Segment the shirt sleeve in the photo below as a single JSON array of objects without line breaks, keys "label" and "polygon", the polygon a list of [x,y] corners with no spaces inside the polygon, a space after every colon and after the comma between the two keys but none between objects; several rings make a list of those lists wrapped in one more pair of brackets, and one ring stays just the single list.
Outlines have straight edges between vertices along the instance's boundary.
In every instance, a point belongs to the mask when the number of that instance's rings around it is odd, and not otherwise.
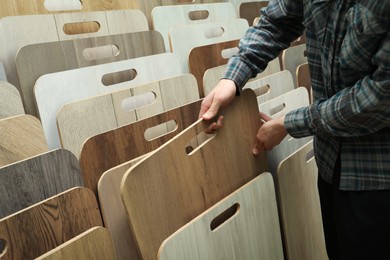
[{"label": "shirt sleeve", "polygon": [[302,24],[303,16],[303,10],[302,1],[298,0],[271,0],[266,8],[261,10],[261,17],[259,23],[255,26],[250,27],[240,41],[238,54],[234,56],[229,60],[227,68],[223,76],[226,79],[230,79],[234,81],[239,91],[241,90],[248,80],[264,70],[269,62],[278,56],[281,51],[289,46],[289,44],[303,33],[304,27]]}]

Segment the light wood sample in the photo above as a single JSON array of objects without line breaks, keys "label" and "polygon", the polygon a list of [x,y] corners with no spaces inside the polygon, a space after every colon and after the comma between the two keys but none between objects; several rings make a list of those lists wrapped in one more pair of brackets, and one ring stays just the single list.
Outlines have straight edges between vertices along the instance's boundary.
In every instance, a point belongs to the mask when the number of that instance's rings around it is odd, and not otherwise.
[{"label": "light wood sample", "polygon": [[[267,173],[263,173],[235,191],[187,224],[174,233],[163,242],[159,250],[158,259],[163,260],[179,260],[183,259],[192,260],[198,259],[211,260],[234,259],[240,260],[263,259],[284,260],[282,242],[280,232],[277,206],[273,180],[271,174]],[[218,217],[222,217],[223,222],[218,220]]]},{"label": "light wood sample", "polygon": [[188,103],[199,99],[198,90],[195,77],[190,74],[184,74],[179,76],[149,83],[144,85],[86,99],[66,104],[60,108],[57,114],[57,124],[62,147],[71,151],[79,158],[82,145],[87,138],[139,120]]},{"label": "light wood sample", "polygon": [[219,21],[206,23],[182,25],[179,25],[172,28],[169,35],[172,52],[176,54],[180,58],[180,62],[183,72],[188,72],[189,70],[188,59],[190,51],[195,47],[240,39],[248,28],[249,26],[245,19],[230,19],[232,20]]},{"label": "light wood sample", "polygon": [[296,71],[297,67],[303,63],[307,63],[306,50],[306,44],[300,44],[288,48],[283,51],[282,54],[282,68],[290,71],[293,77],[294,85],[295,87],[299,87],[297,84]]},{"label": "light wood sample", "polygon": [[153,29],[160,32],[163,36],[167,52],[171,51],[169,40],[169,32],[172,27],[179,25],[206,23],[214,21],[223,21],[237,18],[236,13],[232,4],[228,2],[226,3],[198,4],[165,5],[154,7],[151,13],[153,24]]},{"label": "light wood sample", "polygon": [[0,81],[7,81],[7,78],[5,72],[4,66],[2,62],[0,60]]},{"label": "light wood sample", "polygon": [[261,13],[260,14],[260,9],[261,9],[268,6],[269,1],[265,0],[258,1],[249,1],[248,0],[241,2],[239,5],[239,17],[247,20],[250,25],[255,24],[255,20],[260,17]]},{"label": "light wood sample", "polygon": [[0,81],[0,119],[2,119],[13,116],[25,114],[21,97],[19,91],[11,84],[5,81]]},{"label": "light wood sample", "polygon": [[[86,140],[82,148],[81,154],[79,159],[86,186],[97,192],[97,185],[100,177],[103,173],[111,168],[150,152],[156,149],[180,132],[192,124],[197,120],[200,109],[201,100],[199,100],[180,107],[162,113],[110,131],[92,137]],[[145,132],[157,126],[173,120],[176,125],[169,133],[148,141],[145,138]]]},{"label": "light wood sample", "polygon": [[325,247],[325,243],[322,224],[322,218],[317,185],[318,171],[312,151],[313,145],[312,140],[281,162],[278,168],[276,177],[277,189],[280,211],[280,216],[283,229],[287,259],[300,259],[304,260],[315,259],[328,259]]},{"label": "light wood sample", "polygon": [[304,63],[300,65],[299,65],[296,70],[297,86],[300,87],[302,86],[306,88],[309,94],[310,102],[311,104],[313,101],[313,95],[311,87],[311,79],[309,67],[308,63]]},{"label": "light wood sample", "polygon": [[48,147],[40,121],[35,117],[28,115],[19,115],[0,120],[0,167],[43,153],[48,152]]},{"label": "light wood sample", "polygon": [[0,198],[0,219],[32,205],[71,188],[78,186],[83,186],[84,184],[78,160],[73,154],[66,150],[61,149],[52,151],[0,168],[0,192],[2,195]]},{"label": "light wood sample", "polygon": [[166,143],[131,168],[123,178],[121,186],[122,197],[127,211],[131,227],[139,248],[141,256],[145,259],[155,259],[160,245],[167,237],[201,213],[252,179],[268,169],[265,154],[254,156],[252,150],[255,136],[260,125],[260,119],[255,94],[250,90],[245,90],[226,110],[221,111],[224,116],[224,127],[211,136],[205,136],[204,131],[210,123],[199,120]]},{"label": "light wood sample", "polygon": [[73,238],[66,242],[51,250],[45,254],[35,259],[38,260],[64,260],[73,259],[94,260],[98,260],[117,259],[116,256],[111,238],[110,232],[106,228],[100,227],[94,227]]},{"label": "light wood sample", "polygon": [[74,237],[91,228],[97,226],[102,226],[102,221],[95,195],[88,189],[80,187],[76,187],[48,199],[0,220],[0,235],[6,246],[2,254],[3,259],[32,259],[41,255]]},{"label": "light wood sample", "polygon": [[[95,96],[100,94],[104,94],[137,86],[150,82],[179,75],[182,74],[178,60],[174,54],[170,53],[161,53],[163,54],[152,55],[131,59],[77,69],[42,75],[36,82],[34,90],[40,117],[47,141],[50,149],[61,148],[58,132],[56,125],[56,116],[58,111],[62,105],[75,101]],[[103,82],[107,78],[111,81],[109,85]]]}]

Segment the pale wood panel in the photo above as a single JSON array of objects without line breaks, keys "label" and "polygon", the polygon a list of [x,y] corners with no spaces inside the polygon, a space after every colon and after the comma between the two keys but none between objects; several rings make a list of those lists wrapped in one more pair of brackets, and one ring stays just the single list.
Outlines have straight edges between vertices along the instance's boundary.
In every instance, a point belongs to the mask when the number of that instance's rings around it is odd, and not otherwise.
[{"label": "pale wood panel", "polygon": [[260,18],[261,12],[260,14],[260,9],[268,6],[269,1],[250,1],[246,0],[241,2],[238,7],[239,11],[239,17],[242,18],[246,19],[250,25],[255,24],[256,19]]},{"label": "pale wood panel", "polygon": [[304,63],[300,65],[299,65],[296,70],[297,85],[298,87],[302,86],[306,88],[309,94],[310,102],[311,104],[313,101],[313,95],[311,87],[311,79],[309,67],[308,63]]},{"label": "pale wood panel", "polygon": [[106,228],[100,227],[94,227],[73,238],[59,246],[51,250],[45,254],[35,259],[38,260],[64,260],[73,259],[94,260],[98,260],[117,259],[116,256],[111,238],[110,232]]},{"label": "pale wood panel", "polygon": [[25,114],[21,97],[19,91],[11,84],[5,81],[0,81],[0,119],[3,119],[12,116],[20,115]]},{"label": "pale wood panel", "polygon": [[194,48],[190,51],[188,60],[189,64],[189,71],[196,77],[199,89],[200,96],[203,97],[205,96],[203,92],[203,78],[204,74],[208,69],[222,65],[227,64],[229,58],[234,54],[238,53],[238,48],[239,40],[235,40],[233,41],[223,42]]},{"label": "pale wood panel", "polygon": [[180,61],[183,72],[189,72],[188,58],[190,51],[195,47],[234,40],[240,39],[248,28],[249,26],[245,19],[231,19],[231,20],[211,22],[207,23],[183,25],[176,26],[171,29],[169,34],[171,49],[180,59]]},{"label": "pale wood panel", "polygon": [[[277,206],[273,180],[271,174],[267,173],[263,173],[235,191],[187,224],[174,233],[163,242],[159,250],[158,259],[163,260],[178,260],[185,259],[189,260],[202,259],[206,260],[231,259],[284,259],[282,242],[280,232]],[[226,222],[220,224],[215,228],[212,224],[217,218],[224,214],[228,216],[223,218]],[[229,214],[223,213],[228,210]]]},{"label": "pale wood panel", "polygon": [[[223,65],[217,67],[206,70],[203,77],[203,91],[205,95],[206,95],[211,92],[211,91],[218,83],[227,67],[227,65]],[[267,67],[264,71],[260,73],[254,78],[249,80],[247,84],[248,84],[252,81],[268,76],[274,73],[280,72],[280,66],[279,59],[275,59],[271,61],[270,61]]]},{"label": "pale wood panel", "polygon": [[206,23],[216,21],[222,21],[237,18],[233,5],[230,3],[213,3],[213,4],[169,5],[154,7],[151,13],[154,30],[159,31],[163,36],[167,52],[171,51],[169,40],[169,32],[172,27],[180,25]]},{"label": "pale wood panel", "polygon": [[95,195],[88,189],[80,187],[76,187],[48,199],[16,213],[0,220],[0,234],[6,246],[2,256],[5,259],[32,259],[41,255],[74,237],[91,228],[97,226],[102,226],[102,221]]},{"label": "pale wood panel", "polygon": [[278,168],[277,175],[277,193],[279,200],[281,222],[283,227],[286,252],[288,259],[300,259],[304,260],[317,259],[328,259],[325,248],[325,243],[322,224],[322,218],[317,185],[318,171],[312,152],[313,144],[311,141],[281,162]]},{"label": "pale wood panel", "polygon": [[224,118],[224,127],[203,144],[199,143],[204,137],[204,131],[209,123],[200,120],[195,123],[166,143],[129,170],[124,177],[121,185],[122,195],[134,236],[140,249],[140,253],[144,259],[155,259],[160,245],[165,239],[179,228],[216,203],[261,173],[267,170],[267,161],[264,154],[253,157],[252,150],[254,138],[260,125],[260,121],[256,98],[252,90],[246,90],[223,112]]},{"label": "pale wood panel", "polygon": [[[0,57],[4,64],[7,77],[9,82],[13,84],[20,90],[21,90],[15,64],[15,57],[19,49],[26,45],[40,43],[58,41],[65,38],[74,39],[91,37],[104,36],[111,34],[111,30],[116,30],[119,28],[125,29],[120,33],[126,33],[143,30],[148,28],[146,24],[141,23],[143,14],[138,10],[112,11],[93,12],[66,14],[61,14],[53,15],[49,14],[43,15],[37,15],[17,16],[5,17],[1,19],[0,36],[0,42],[2,47],[0,50]],[[140,25],[117,26],[113,22],[107,23],[106,12],[111,12],[121,14],[126,11],[130,17],[133,15],[140,18]],[[93,21],[98,23],[100,28],[97,32],[87,33],[83,32],[84,27],[80,25],[73,35],[66,35],[63,31],[63,25],[66,23],[75,23],[78,22]],[[126,24],[126,20],[123,21],[115,20],[115,23]],[[115,27],[111,29],[109,25]],[[35,60],[33,63],[36,64]]]},{"label": "pale wood panel", "polygon": [[4,67],[3,62],[0,61],[0,81],[7,81],[7,79]]},{"label": "pale wood panel", "polygon": [[[106,171],[116,166],[150,152],[156,149],[180,132],[195,122],[198,118],[200,108],[201,100],[199,100],[188,104],[142,120],[112,130],[89,138],[83,145],[80,157],[80,163],[86,186],[97,192],[97,186],[100,176]],[[146,131],[151,129],[156,126],[170,121],[175,120],[176,125],[174,129],[168,133],[159,137],[149,141],[145,139],[145,135]]]},{"label": "pale wood panel", "polygon": [[307,63],[306,50],[306,44],[300,44],[288,48],[283,51],[282,54],[282,68],[290,71],[293,77],[295,87],[299,87],[297,85],[296,70],[298,66],[304,63]]},{"label": "pale wood panel", "polygon": [[[40,117],[47,141],[50,149],[61,148],[58,132],[56,125],[56,114],[62,105],[75,101],[132,87],[141,85],[150,82],[175,76],[182,74],[178,60],[173,53],[161,53],[163,54],[152,55],[126,60],[60,72],[43,75],[36,82],[34,90]],[[118,83],[106,86],[102,81],[107,74],[111,80]],[[134,78],[131,77],[133,73],[131,71],[136,72]]]},{"label": "pale wood panel", "polygon": [[73,154],[66,150],[61,149],[52,151],[0,168],[0,199],[0,219],[32,205],[50,197],[58,194],[76,186],[83,186],[84,184],[78,160]]},{"label": "pale wood panel", "polygon": [[37,118],[29,115],[19,115],[0,120],[0,167],[43,153],[47,152],[48,148],[41,123]]}]

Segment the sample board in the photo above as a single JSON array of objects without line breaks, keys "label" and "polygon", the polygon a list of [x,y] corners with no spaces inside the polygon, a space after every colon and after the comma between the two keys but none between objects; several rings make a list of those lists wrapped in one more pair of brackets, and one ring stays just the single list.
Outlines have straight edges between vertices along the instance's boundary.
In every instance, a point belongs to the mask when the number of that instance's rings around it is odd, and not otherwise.
[{"label": "sample board", "polygon": [[19,92],[13,85],[9,83],[4,81],[0,81],[0,119],[2,119],[13,116],[26,114],[25,113],[21,97]]}]

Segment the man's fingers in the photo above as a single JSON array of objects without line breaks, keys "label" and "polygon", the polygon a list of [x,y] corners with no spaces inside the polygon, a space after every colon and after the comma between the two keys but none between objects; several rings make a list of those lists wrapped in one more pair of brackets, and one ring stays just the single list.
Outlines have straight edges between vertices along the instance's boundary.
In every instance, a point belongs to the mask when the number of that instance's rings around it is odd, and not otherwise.
[{"label": "man's fingers", "polygon": [[221,105],[219,100],[215,98],[214,98],[210,107],[203,115],[202,118],[206,120],[209,120],[216,116],[218,112]]},{"label": "man's fingers", "polygon": [[215,132],[216,130],[220,129],[223,125],[223,116],[219,116],[216,122],[211,123],[205,131],[206,134],[211,134]]},{"label": "man's fingers", "polygon": [[262,112],[260,112],[261,119],[262,119],[266,122],[272,119],[273,118],[269,116]]}]

